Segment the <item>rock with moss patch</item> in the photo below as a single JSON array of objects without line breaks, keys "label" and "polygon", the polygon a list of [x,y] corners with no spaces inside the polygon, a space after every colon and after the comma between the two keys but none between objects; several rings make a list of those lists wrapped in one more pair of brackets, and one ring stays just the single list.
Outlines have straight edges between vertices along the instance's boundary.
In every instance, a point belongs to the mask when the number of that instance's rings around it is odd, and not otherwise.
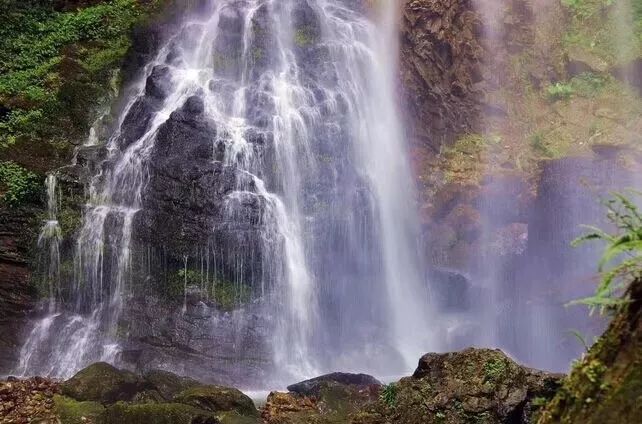
[{"label": "rock with moss patch", "polygon": [[562,376],[532,370],[519,365],[498,350],[480,349],[469,348],[460,352],[441,354],[428,354],[422,357],[413,376],[405,378],[394,384],[394,390],[385,390],[376,405],[366,408],[357,415],[353,422],[363,424],[375,424],[391,422],[402,422],[406,424],[463,424],[472,422],[489,424],[512,423],[526,424],[531,422],[531,415],[537,407],[530,407],[534,399],[551,398]]},{"label": "rock with moss patch", "polygon": [[128,371],[120,370],[106,363],[95,363],[84,369],[62,384],[62,390],[63,394],[76,400],[83,401],[94,401],[108,404],[120,401],[132,400],[136,394],[146,389],[148,385],[143,379]]},{"label": "rock with moss patch", "polygon": [[569,376],[555,396],[542,413],[538,424],[618,424],[639,422],[642,415],[642,342],[642,279],[632,284],[629,290],[629,303],[621,308],[612,321],[607,330],[582,360],[577,362]]},{"label": "rock with moss patch", "polygon": [[300,382],[286,387],[289,391],[305,396],[314,396],[318,397],[323,388],[332,383],[336,383],[340,385],[349,386],[358,389],[364,389],[373,386],[381,386],[382,383],[370,375],[362,374],[356,374],[336,372]]},{"label": "rock with moss patch", "polygon": [[240,391],[236,389],[227,387],[210,385],[203,385],[190,388],[183,391],[174,397],[174,402],[188,405],[205,410],[213,412],[235,412],[242,416],[253,417],[258,417],[258,412],[252,400]]},{"label": "rock with moss patch", "polygon": [[187,405],[175,403],[151,404],[131,404],[119,402],[107,408],[101,419],[101,424],[139,424],[143,423],[164,424],[221,424],[221,422],[212,412],[206,411]]},{"label": "rock with moss patch", "polygon": [[188,377],[182,377],[167,371],[157,370],[152,370],[144,374],[145,379],[165,400],[169,401],[179,393],[202,384]]},{"label": "rock with moss patch", "polygon": [[96,421],[104,411],[105,409],[103,405],[97,402],[91,401],[77,401],[68,397],[59,395],[54,395],[55,412],[56,414],[62,424],[83,424]]}]

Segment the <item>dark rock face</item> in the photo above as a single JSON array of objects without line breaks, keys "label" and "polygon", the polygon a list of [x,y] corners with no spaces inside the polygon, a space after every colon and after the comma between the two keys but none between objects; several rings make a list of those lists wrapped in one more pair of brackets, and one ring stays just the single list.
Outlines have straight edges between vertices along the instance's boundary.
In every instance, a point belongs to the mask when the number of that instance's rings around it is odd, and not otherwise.
[{"label": "dark rock face", "polygon": [[346,386],[350,386],[360,390],[372,386],[379,387],[383,384],[370,375],[362,374],[353,374],[336,372],[294,384],[287,387],[288,390],[302,396],[319,396],[321,390],[326,383],[335,383]]},{"label": "dark rock face", "polygon": [[36,217],[38,210],[34,208],[12,209],[0,207],[0,370],[7,371],[18,362],[18,356],[20,347],[18,333],[21,335],[26,316],[35,306],[36,298],[33,288],[30,283],[32,272],[29,261],[31,248],[36,239],[35,229],[38,221]]},{"label": "dark rock face", "polygon": [[410,117],[415,141],[429,145],[437,152],[440,145],[452,141],[457,136],[468,131],[475,126],[479,108],[479,95],[473,85],[481,79],[480,61],[483,51],[479,36],[479,23],[470,1],[413,0],[407,3],[404,9],[403,29],[401,49],[401,81],[405,96],[406,109]]},{"label": "dark rock face", "polygon": [[[267,363],[270,357],[270,350],[266,344],[267,326],[266,319],[254,305],[248,305],[242,310],[231,312],[224,312],[199,300],[188,304],[187,311],[183,314],[179,305],[148,295],[137,297],[131,300],[130,307],[121,320],[127,326],[128,340],[120,359],[124,365],[145,372],[158,368],[174,371],[209,383],[242,384],[258,384],[266,377]],[[174,389],[161,389],[161,393],[165,397]],[[171,382],[170,387],[176,386],[178,382]],[[154,381],[159,376],[154,374]]]}]

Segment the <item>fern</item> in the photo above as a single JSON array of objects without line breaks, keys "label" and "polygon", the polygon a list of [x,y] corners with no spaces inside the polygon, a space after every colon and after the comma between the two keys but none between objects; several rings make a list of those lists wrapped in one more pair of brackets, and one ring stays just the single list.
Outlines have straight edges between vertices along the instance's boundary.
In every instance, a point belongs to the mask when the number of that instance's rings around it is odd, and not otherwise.
[{"label": "fern", "polygon": [[622,193],[613,193],[611,198],[601,201],[607,209],[607,218],[613,225],[615,229],[611,234],[592,226],[585,226],[590,232],[573,241],[572,245],[577,246],[586,242],[599,241],[606,243],[606,247],[598,264],[598,269],[601,275],[601,280],[593,296],[571,302],[568,305],[582,304],[589,306],[591,314],[598,310],[603,314],[607,312],[612,312],[622,305],[627,303],[626,292],[631,281],[642,277],[642,214],[636,205],[627,195],[641,195],[638,191],[629,190],[626,195]]}]

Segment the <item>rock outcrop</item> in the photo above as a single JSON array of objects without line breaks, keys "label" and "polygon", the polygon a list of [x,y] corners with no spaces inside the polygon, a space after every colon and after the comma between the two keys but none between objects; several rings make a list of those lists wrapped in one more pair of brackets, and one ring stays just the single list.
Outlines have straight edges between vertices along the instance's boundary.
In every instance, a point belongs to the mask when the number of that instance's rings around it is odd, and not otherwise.
[{"label": "rock outcrop", "polygon": [[477,349],[470,348],[460,352],[441,354],[428,354],[422,357],[414,374],[384,388],[378,403],[354,416],[352,422],[362,424],[396,423],[415,424],[447,423],[452,424],[479,422],[490,424],[513,423],[530,423],[538,407],[545,399],[552,398],[560,383],[561,375],[549,374],[520,366],[499,350]]},{"label": "rock outcrop", "polygon": [[96,363],[79,372],[72,378],[60,384],[38,377],[26,380],[11,379],[0,384],[0,422],[17,423],[27,423],[34,419],[65,424],[138,424],[143,423],[166,424],[259,424],[259,413],[252,400],[237,389],[220,386],[204,385],[196,381],[160,370],[153,370],[142,376],[102,363]]},{"label": "rock outcrop", "polygon": [[590,350],[575,366],[552,401],[546,407],[537,424],[614,424],[639,422],[642,415],[642,342],[642,281],[638,280],[631,285],[628,293],[629,303],[622,307],[616,315],[606,331]]},{"label": "rock outcrop", "polygon": [[37,217],[39,210],[35,208],[10,209],[0,205],[0,370],[7,370],[17,363],[20,346],[16,334],[21,334],[25,316],[34,307],[36,300],[36,294],[31,282],[32,269],[31,264],[32,257],[31,252],[37,237],[35,231],[38,221]]}]

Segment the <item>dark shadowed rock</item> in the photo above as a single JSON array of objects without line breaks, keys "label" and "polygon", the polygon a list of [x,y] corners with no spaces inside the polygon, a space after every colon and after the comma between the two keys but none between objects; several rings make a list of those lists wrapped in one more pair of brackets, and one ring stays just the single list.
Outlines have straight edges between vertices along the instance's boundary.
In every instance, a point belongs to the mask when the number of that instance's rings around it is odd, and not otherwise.
[{"label": "dark shadowed rock", "polygon": [[145,90],[147,95],[156,98],[160,100],[165,99],[170,92],[172,87],[171,74],[170,68],[164,65],[160,65],[154,67],[149,77],[147,78]]},{"label": "dark shadowed rock", "polygon": [[258,417],[259,414],[252,400],[247,396],[237,389],[228,387],[209,385],[202,385],[185,390],[174,397],[174,402],[192,406],[203,410],[220,413],[223,412],[234,412],[242,416],[254,417]]},{"label": "dark shadowed rock", "polygon": [[305,396],[319,396],[321,389],[329,383],[336,383],[340,385],[349,386],[360,389],[366,388],[370,386],[380,386],[383,384],[370,375],[362,374],[356,374],[336,372],[311,379],[288,386],[287,389],[292,392]]},{"label": "dark shadowed rock", "polygon": [[178,376],[170,372],[159,370],[152,370],[145,373],[144,376],[145,380],[167,401],[171,400],[174,396],[183,391],[201,384],[199,382],[190,378]]}]

